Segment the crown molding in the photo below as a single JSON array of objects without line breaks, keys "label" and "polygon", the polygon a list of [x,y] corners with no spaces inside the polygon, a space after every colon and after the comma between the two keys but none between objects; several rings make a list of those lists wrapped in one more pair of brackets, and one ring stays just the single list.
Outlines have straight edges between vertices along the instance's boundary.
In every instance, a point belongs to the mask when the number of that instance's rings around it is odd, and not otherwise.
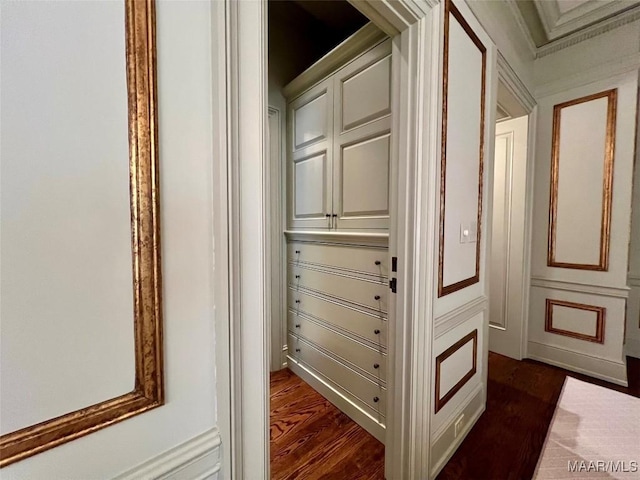
[{"label": "crown molding", "polygon": [[507,61],[500,51],[498,51],[497,59],[498,75],[500,80],[513,96],[520,101],[525,110],[531,112],[536,105],[536,101],[534,97]]},{"label": "crown molding", "polygon": [[537,54],[537,48],[530,31],[515,0],[504,0],[507,5],[510,12],[514,20],[518,27],[521,31],[526,42],[528,48],[531,55],[535,58]]},{"label": "crown molding", "polygon": [[537,50],[536,57],[540,58],[545,56],[595,37],[636,21],[640,20],[640,5],[615,16],[558,39],[540,47]]}]

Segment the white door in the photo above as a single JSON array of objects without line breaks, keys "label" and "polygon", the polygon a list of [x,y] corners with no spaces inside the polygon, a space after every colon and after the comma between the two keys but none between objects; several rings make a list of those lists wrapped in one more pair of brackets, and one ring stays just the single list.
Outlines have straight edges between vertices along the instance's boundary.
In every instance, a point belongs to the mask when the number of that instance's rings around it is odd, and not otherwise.
[{"label": "white door", "polygon": [[494,352],[517,359],[523,359],[523,319],[527,308],[523,304],[524,293],[525,229],[525,208],[526,188],[528,116],[497,123],[496,129],[494,176],[493,209],[490,278],[490,326],[489,349]]}]

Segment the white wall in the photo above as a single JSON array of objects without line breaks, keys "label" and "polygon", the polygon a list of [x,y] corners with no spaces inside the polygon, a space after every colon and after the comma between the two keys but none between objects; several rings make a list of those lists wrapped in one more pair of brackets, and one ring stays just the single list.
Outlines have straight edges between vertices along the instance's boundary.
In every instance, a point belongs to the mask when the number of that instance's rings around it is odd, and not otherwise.
[{"label": "white wall", "polygon": [[127,126],[127,98],[125,64],[124,2],[100,2],[96,4],[15,2],[2,2],[2,47],[1,241],[2,249],[1,296],[1,387],[0,433],[5,434],[129,392],[134,388],[134,342],[132,329],[133,307]]},{"label": "white wall", "polygon": [[[166,405],[2,469],[2,479],[97,479],[110,478],[214,427],[216,423],[216,388],[214,318],[212,278],[213,250],[213,217],[212,138],[210,5],[204,1],[174,2],[160,0],[157,5],[159,139],[161,191],[162,258],[163,274]],[[55,119],[55,125],[70,125],[76,118],[60,116]],[[3,29],[12,18],[2,14]],[[102,369],[112,368],[111,362],[103,362]],[[3,111],[3,128],[6,121]]]},{"label": "white wall", "polygon": [[[640,62],[638,37],[640,30],[640,22],[635,22],[541,57],[535,62],[536,92],[538,111],[533,227],[532,280],[529,326],[529,355],[544,361],[622,384],[627,381],[623,349],[625,314],[625,303],[628,295],[627,280],[628,254],[630,237],[631,199],[635,138],[636,103]],[[547,232],[549,221],[549,199],[553,110],[554,105],[613,88],[618,88],[616,135],[613,182],[612,212],[609,263],[608,271],[600,272],[547,267]],[[567,301],[606,308],[605,333],[604,344],[599,344],[544,331],[545,311],[544,303],[547,298]],[[589,166],[583,157],[583,174],[602,178],[601,164]],[[584,182],[575,178],[560,184],[560,188],[577,189],[586,188]],[[582,123],[594,123],[591,128],[596,136],[597,120],[593,115],[578,120]],[[584,242],[576,235],[573,240],[578,251]],[[601,188],[593,195],[593,201],[600,205]],[[585,323],[588,315],[582,312]]]}]

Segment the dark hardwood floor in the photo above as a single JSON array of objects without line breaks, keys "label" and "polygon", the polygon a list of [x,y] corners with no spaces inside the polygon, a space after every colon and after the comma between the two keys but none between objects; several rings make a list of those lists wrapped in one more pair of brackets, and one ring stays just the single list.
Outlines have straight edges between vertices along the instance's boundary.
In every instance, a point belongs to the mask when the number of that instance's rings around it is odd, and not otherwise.
[{"label": "dark hardwood floor", "polygon": [[[640,397],[640,360],[628,358],[629,387],[625,388],[531,360],[518,361],[490,352],[487,409],[454,455],[438,476],[438,480],[471,480],[476,479],[499,480],[527,480],[532,478],[566,375]],[[284,370],[271,375],[271,479],[377,480],[384,478],[384,446],[355,423],[289,370]]]},{"label": "dark hardwood floor", "polygon": [[629,388],[622,387],[531,360],[518,361],[490,352],[487,408],[460,447],[438,476],[438,480],[458,479],[527,480],[532,478],[566,375],[591,383],[600,385],[640,397],[640,360],[628,357]]}]

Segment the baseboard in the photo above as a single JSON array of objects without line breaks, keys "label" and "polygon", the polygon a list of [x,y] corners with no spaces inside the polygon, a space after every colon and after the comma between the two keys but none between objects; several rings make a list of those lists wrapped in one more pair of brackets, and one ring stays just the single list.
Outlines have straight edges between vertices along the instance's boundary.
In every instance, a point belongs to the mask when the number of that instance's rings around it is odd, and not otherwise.
[{"label": "baseboard", "polygon": [[221,467],[221,440],[218,428],[214,428],[185,442],[118,476],[113,480],[218,480]]},{"label": "baseboard", "polygon": [[[431,457],[433,466],[430,470],[430,478],[435,478],[450,459],[473,427],[481,415],[485,410],[486,406],[483,400],[483,388],[481,384],[469,396],[469,400],[462,404],[451,417],[448,423],[436,435],[431,444]],[[462,432],[456,438],[455,433],[455,422],[463,413],[466,419]]]},{"label": "baseboard", "polygon": [[288,368],[300,377],[329,401],[377,439],[384,444],[386,430],[384,426],[379,423],[350,399],[327,382],[311,369],[305,365],[300,364],[294,359],[289,356]]},{"label": "baseboard", "polygon": [[527,355],[529,358],[563,368],[568,370],[587,375],[603,380],[623,386],[628,386],[627,378],[626,365],[621,359],[620,363],[611,361],[548,345],[542,344],[537,342],[529,341]]},{"label": "baseboard", "polygon": [[631,338],[627,337],[625,345],[625,354],[632,357],[640,359],[640,339],[636,338]]}]

